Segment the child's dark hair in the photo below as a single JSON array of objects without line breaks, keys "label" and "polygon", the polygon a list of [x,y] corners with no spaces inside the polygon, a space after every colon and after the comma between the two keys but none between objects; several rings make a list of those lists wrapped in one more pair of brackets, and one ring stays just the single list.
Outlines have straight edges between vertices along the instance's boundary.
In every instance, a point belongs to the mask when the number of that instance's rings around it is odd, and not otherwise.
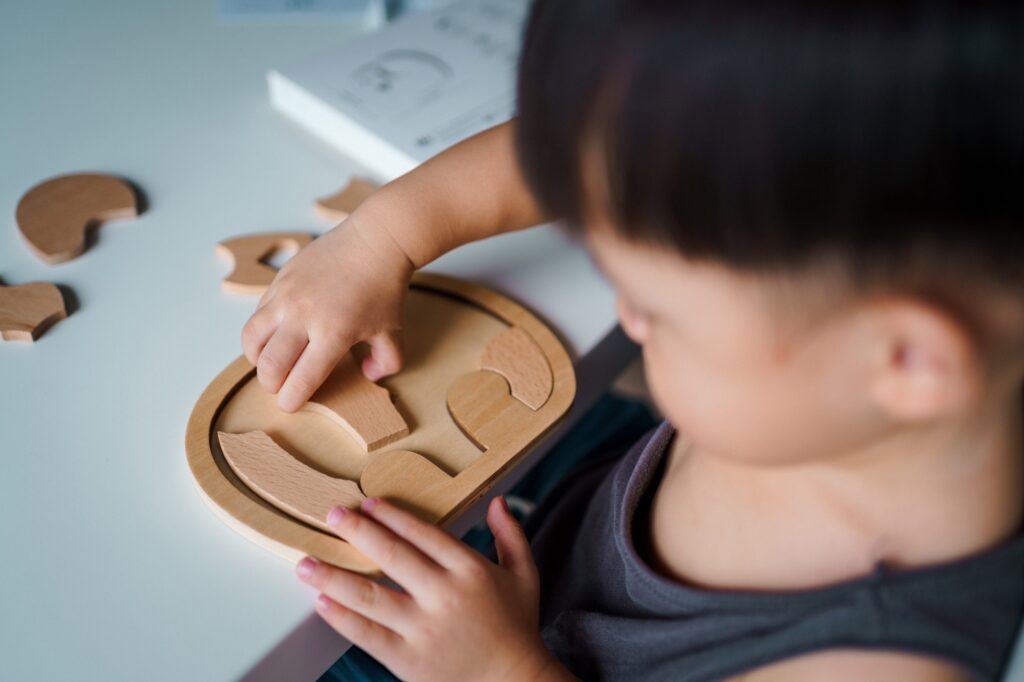
[{"label": "child's dark hair", "polygon": [[1024,12],[1020,2],[905,2],[898,0],[831,2],[752,0],[536,0],[526,31],[518,84],[517,148],[527,181],[544,208],[581,229],[585,205],[582,157],[594,149],[607,181],[607,210],[619,233],[630,239],[671,246],[689,258],[712,260],[743,269],[785,271],[825,257],[839,258],[853,271],[895,272],[912,258],[956,262],[1020,291],[1024,276]]}]

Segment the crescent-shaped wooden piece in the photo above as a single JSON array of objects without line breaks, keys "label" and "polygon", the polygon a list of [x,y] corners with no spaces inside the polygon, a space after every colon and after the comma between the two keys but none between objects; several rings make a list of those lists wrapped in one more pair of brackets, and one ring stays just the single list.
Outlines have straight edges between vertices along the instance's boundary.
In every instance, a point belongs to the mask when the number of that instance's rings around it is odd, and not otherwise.
[{"label": "crescent-shaped wooden piece", "polygon": [[[440,525],[457,516],[480,499],[556,425],[572,404],[576,386],[571,357],[554,332],[528,310],[499,293],[471,283],[431,273],[414,274],[404,322],[408,356],[405,370],[382,382],[410,430],[409,435],[369,454],[333,421],[305,412],[289,415],[279,410],[274,399],[259,388],[254,367],[242,355],[216,376],[197,401],[189,422],[186,440],[189,466],[201,494],[233,529],[292,562],[306,556],[360,573],[380,574],[376,566],[342,539],[264,500],[230,469],[218,440],[218,433],[265,432],[297,457],[298,461],[321,472],[358,482],[365,494],[390,498]],[[521,327],[543,351],[553,376],[553,392],[536,412],[512,394],[507,380],[496,372],[478,369],[485,346],[508,327]],[[357,346],[351,371],[356,369],[363,349]]]},{"label": "crescent-shaped wooden piece", "polygon": [[516,433],[529,425],[533,411],[522,402],[511,395],[509,385],[503,376],[488,370],[480,370],[463,375],[452,383],[447,392],[447,406],[449,414],[460,430],[483,452],[498,447],[514,439]]},{"label": "crescent-shaped wooden piece", "polygon": [[331,220],[340,221],[345,219],[379,187],[376,183],[362,178],[354,177],[349,180],[348,184],[336,193],[316,200],[315,205],[317,212],[325,218]]},{"label": "crescent-shaped wooden piece", "polygon": [[364,377],[358,362],[349,352],[338,364],[323,384],[302,408],[329,418],[344,429],[368,452],[398,440],[410,432],[407,424],[392,402],[388,390]]},{"label": "crescent-shaped wooden piece", "polygon": [[513,326],[507,328],[488,343],[481,356],[480,368],[501,374],[508,381],[512,395],[534,410],[539,410],[548,399],[553,389],[553,379],[550,366],[541,349],[533,339],[521,328]]},{"label": "crescent-shaped wooden piece", "polygon": [[20,341],[33,342],[51,325],[67,316],[65,304],[62,294],[56,285],[45,282],[36,282],[15,286],[0,286],[0,338],[6,341]]},{"label": "crescent-shaped wooden piece", "polygon": [[334,506],[358,507],[365,497],[356,482],[328,476],[305,465],[279,446],[262,430],[238,434],[218,432],[218,439],[224,456],[232,470],[253,492],[275,507],[329,533],[334,533],[325,521],[328,513]]},{"label": "crescent-shaped wooden piece", "polygon": [[111,220],[132,218],[138,215],[138,197],[129,182],[114,176],[95,173],[81,173],[55,177],[44,181],[30,189],[20,200],[16,209],[16,221],[22,235],[35,254],[47,264],[54,265],[71,260],[81,255],[86,246],[86,234],[89,229]]},{"label": "crescent-shaped wooden piece", "polygon": [[251,295],[262,294],[272,282],[278,270],[262,261],[280,250],[293,250],[297,252],[313,241],[313,235],[306,232],[274,232],[260,234],[243,235],[220,242],[216,248],[217,255],[232,260],[233,270],[222,282],[222,290],[232,293]]}]

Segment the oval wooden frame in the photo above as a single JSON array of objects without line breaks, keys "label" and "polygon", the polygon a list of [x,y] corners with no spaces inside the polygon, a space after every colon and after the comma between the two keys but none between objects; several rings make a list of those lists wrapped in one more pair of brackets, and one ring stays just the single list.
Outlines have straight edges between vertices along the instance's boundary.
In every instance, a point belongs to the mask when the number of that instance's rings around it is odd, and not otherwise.
[{"label": "oval wooden frame", "polygon": [[[242,355],[225,368],[206,388],[195,405],[187,426],[185,446],[189,467],[203,497],[222,520],[245,537],[291,561],[309,555],[330,563],[364,573],[376,573],[376,566],[341,539],[311,527],[264,502],[239,480],[214,445],[216,435],[213,431],[221,410],[241,385],[253,375],[255,369]],[[537,429],[511,430],[498,446],[491,448],[458,474],[459,485],[467,490],[461,501],[437,522],[441,525],[483,496],[504,472],[522,458],[539,439],[551,429],[568,410],[575,396],[576,384],[572,362],[565,348],[551,329],[525,307],[490,289],[448,276],[421,272],[414,275],[411,287],[454,297],[487,311],[511,326],[519,327],[528,333],[541,349],[550,364],[553,380],[553,390],[547,402],[535,411]]]}]

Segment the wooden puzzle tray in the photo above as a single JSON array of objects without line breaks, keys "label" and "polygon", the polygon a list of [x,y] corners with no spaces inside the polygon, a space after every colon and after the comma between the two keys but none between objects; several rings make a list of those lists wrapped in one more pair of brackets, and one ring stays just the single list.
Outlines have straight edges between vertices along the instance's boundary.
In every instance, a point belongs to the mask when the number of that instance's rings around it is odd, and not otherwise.
[{"label": "wooden puzzle tray", "polygon": [[324,526],[324,516],[334,504],[356,506],[365,495],[385,497],[436,523],[442,523],[477,500],[567,412],[575,393],[575,378],[568,352],[550,329],[524,307],[489,289],[445,276],[417,272],[407,297],[403,322],[405,365],[401,372],[374,385],[363,378],[357,368],[366,350],[358,345],[301,411],[290,414],[278,410],[275,397],[258,385],[254,368],[241,356],[216,377],[197,402],[187,427],[186,448],[190,468],[205,498],[220,517],[243,535],[293,561],[307,554],[348,569],[373,574],[377,567]]}]

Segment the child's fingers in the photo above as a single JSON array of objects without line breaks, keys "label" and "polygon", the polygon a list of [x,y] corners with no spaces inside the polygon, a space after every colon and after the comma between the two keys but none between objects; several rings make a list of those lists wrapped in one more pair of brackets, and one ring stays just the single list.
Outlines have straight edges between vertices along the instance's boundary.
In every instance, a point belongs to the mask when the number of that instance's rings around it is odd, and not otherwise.
[{"label": "child's fingers", "polygon": [[258,311],[270,302],[276,296],[276,289],[275,284],[277,280],[276,275],[275,278],[268,287],[264,290],[257,303],[255,310]]},{"label": "child's fingers", "polygon": [[378,498],[369,498],[362,503],[363,511],[399,537],[408,542],[442,567],[452,570],[457,568],[476,555],[467,547],[436,526],[428,523],[416,516],[396,506]]},{"label": "child's fingers", "polygon": [[509,510],[503,497],[495,497],[490,503],[487,516],[488,525],[495,537],[495,543],[500,565],[531,584],[536,580],[536,569],[527,539],[521,526]]},{"label": "child's fingers", "polygon": [[372,381],[397,373],[401,368],[403,363],[400,330],[382,332],[372,337],[368,341],[371,351],[370,355],[363,360],[362,369],[365,376]]},{"label": "child's fingers", "polygon": [[408,610],[412,602],[410,597],[359,575],[327,565],[308,557],[300,561],[296,568],[298,576],[338,603],[391,630],[400,633],[409,620]]},{"label": "child's fingers", "polygon": [[311,339],[292,368],[278,394],[277,402],[279,407],[286,412],[293,412],[299,409],[323,383],[337,364],[341,356],[349,350],[349,344],[330,343],[320,339]]},{"label": "child's fingers", "polygon": [[339,604],[326,595],[320,595],[316,602],[316,610],[329,625],[344,637],[357,646],[363,649],[373,657],[380,660],[393,660],[398,654],[404,640],[396,633]]},{"label": "child's fingers", "polygon": [[266,311],[257,311],[250,318],[242,330],[242,345],[244,354],[250,363],[255,366],[265,346],[277,328],[278,322]]},{"label": "child's fingers", "polygon": [[438,586],[443,578],[442,569],[411,544],[371,518],[344,507],[335,507],[328,516],[327,522],[339,536],[376,563],[385,574],[394,580],[415,597]]},{"label": "child's fingers", "polygon": [[285,379],[308,342],[305,330],[300,327],[283,325],[277,329],[264,348],[257,361],[257,375],[260,383],[264,389],[271,393],[278,393]]}]

